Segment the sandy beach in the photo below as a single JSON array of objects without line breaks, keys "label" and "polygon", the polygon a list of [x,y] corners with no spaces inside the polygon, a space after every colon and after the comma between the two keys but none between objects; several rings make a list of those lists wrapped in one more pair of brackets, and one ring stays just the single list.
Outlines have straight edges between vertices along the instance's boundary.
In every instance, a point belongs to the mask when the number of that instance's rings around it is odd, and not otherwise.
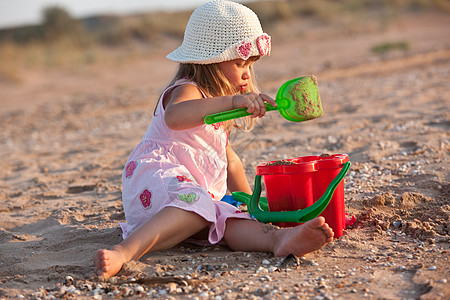
[{"label": "sandy beach", "polygon": [[[319,251],[301,258],[289,257],[277,258],[265,253],[233,252],[225,246],[201,246],[184,243],[172,249],[146,255],[139,261],[126,264],[118,276],[107,282],[100,281],[94,276],[93,255],[96,249],[110,247],[121,240],[121,231],[117,223],[125,221],[121,200],[121,173],[127,158],[144,133],[151,120],[156,99],[174,73],[177,65],[163,57],[180,42],[169,37],[165,46],[115,63],[84,65],[73,68],[20,70],[21,81],[13,82],[0,78],[0,218],[0,299],[102,298],[223,299],[450,299],[450,164],[450,18],[448,14],[418,13],[398,16],[386,26],[367,26],[351,30],[293,20],[281,25],[293,31],[291,36],[273,36],[272,55],[259,61],[256,66],[261,89],[272,97],[285,80],[313,73],[318,79],[324,115],[318,119],[297,123],[287,121],[276,112],[269,112],[250,133],[234,132],[229,140],[242,159],[252,187],[258,165],[264,162],[301,156],[340,153],[348,154],[352,165],[344,180],[346,213],[356,217],[356,223],[346,229],[345,234]],[[377,54],[370,50],[375,44],[407,40],[410,48]]]}]

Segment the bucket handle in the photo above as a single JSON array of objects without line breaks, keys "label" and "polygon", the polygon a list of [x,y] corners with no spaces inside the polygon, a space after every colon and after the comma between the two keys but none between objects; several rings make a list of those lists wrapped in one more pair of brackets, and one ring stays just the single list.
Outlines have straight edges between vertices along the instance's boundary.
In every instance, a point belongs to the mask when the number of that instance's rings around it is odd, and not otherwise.
[{"label": "bucket handle", "polygon": [[[306,208],[294,211],[271,212],[263,209],[265,208],[264,203],[260,202],[260,199],[265,197],[260,197],[261,193],[261,175],[256,175],[255,180],[255,185],[253,193],[251,196],[248,207],[249,213],[255,217],[259,221],[264,223],[275,222],[294,222],[303,223],[319,216],[328,205],[335,191],[335,190],[346,174],[351,164],[350,162],[346,162],[337,176],[332,181],[327,188],[322,196],[312,205]],[[240,193],[237,194],[238,199],[243,200],[244,196]],[[235,197],[235,193],[233,193],[233,198]]]}]

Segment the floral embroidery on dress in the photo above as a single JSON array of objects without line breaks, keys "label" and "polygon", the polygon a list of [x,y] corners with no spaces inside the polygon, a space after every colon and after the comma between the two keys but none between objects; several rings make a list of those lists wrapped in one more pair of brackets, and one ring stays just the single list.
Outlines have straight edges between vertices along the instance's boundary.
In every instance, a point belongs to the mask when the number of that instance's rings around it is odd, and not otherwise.
[{"label": "floral embroidery on dress", "polygon": [[177,178],[179,182],[184,182],[184,181],[188,182],[192,182],[192,179],[190,179],[184,175],[179,175],[175,177]]},{"label": "floral embroidery on dress", "polygon": [[134,161],[130,161],[126,166],[125,171],[126,169],[126,175],[125,173],[126,178],[128,178],[132,176],[137,166],[137,163]]},{"label": "floral embroidery on dress", "polygon": [[145,189],[140,195],[140,200],[144,208],[147,209],[151,207],[151,200],[152,194],[150,190],[149,189]]},{"label": "floral embroidery on dress", "polygon": [[193,203],[200,198],[199,197],[196,193],[191,192],[193,193],[184,194],[180,194],[178,195],[178,199],[183,201],[187,203]]},{"label": "floral embroidery on dress", "polygon": [[223,122],[218,123],[211,124],[214,128],[215,130],[219,130],[219,129],[223,124]]}]

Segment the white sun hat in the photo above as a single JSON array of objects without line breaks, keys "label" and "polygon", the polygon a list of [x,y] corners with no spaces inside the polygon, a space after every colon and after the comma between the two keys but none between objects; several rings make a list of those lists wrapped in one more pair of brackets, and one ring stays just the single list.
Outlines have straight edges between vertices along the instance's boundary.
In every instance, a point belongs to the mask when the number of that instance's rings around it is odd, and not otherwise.
[{"label": "white sun hat", "polygon": [[263,32],[261,25],[257,16],[253,11],[241,4],[229,1],[221,0],[215,0],[204,4],[197,8],[192,14],[187,24],[182,45],[166,56],[170,60],[181,63],[207,64],[223,62],[240,58],[246,60],[251,56],[270,55],[271,43],[270,36]]}]

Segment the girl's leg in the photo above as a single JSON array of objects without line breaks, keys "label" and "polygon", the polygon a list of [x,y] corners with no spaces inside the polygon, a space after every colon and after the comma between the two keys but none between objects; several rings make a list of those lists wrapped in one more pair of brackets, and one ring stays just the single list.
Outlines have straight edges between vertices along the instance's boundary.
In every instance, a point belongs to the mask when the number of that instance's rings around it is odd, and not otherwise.
[{"label": "girl's leg", "polygon": [[274,226],[250,220],[231,218],[227,220],[225,234],[224,238],[229,247],[234,250],[245,251],[254,251],[271,252],[276,256],[286,256],[290,254],[301,256],[320,249],[332,240],[334,234],[331,228],[325,222],[324,217],[318,217],[303,224],[292,228],[278,228]]},{"label": "girl's leg", "polygon": [[196,213],[172,207],[167,207],[139,227],[120,243],[116,245],[109,250],[105,249],[97,250],[94,257],[94,262],[96,274],[103,277],[108,278],[118,273],[122,267],[124,263],[138,259],[146,253],[170,248],[190,237],[208,226],[208,222]]}]

